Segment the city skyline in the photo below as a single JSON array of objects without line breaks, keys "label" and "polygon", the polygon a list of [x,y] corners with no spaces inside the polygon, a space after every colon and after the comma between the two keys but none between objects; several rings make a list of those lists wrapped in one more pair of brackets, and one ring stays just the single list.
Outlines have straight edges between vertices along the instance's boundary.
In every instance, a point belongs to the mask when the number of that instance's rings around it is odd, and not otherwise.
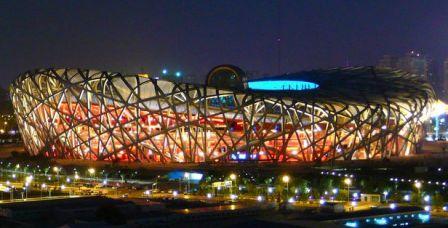
[{"label": "city skyline", "polygon": [[422,53],[441,63],[448,57],[446,53],[448,33],[444,29],[448,17],[445,13],[448,3],[437,1],[342,1],[317,1],[311,2],[275,1],[246,1],[241,3],[220,1],[208,2],[186,2],[180,1],[156,2],[136,1],[131,3],[113,2],[107,5],[96,2],[68,2],[46,1],[42,2],[0,2],[0,27],[5,35],[0,38],[3,80],[0,84],[5,89],[16,76],[27,70],[38,68],[66,66],[132,73],[144,72],[157,73],[163,68],[183,72],[187,75],[196,75],[193,80],[204,79],[209,68],[222,63],[236,64],[257,75],[296,72],[307,69],[365,65],[377,65],[379,59],[385,54],[400,55],[412,50]]}]

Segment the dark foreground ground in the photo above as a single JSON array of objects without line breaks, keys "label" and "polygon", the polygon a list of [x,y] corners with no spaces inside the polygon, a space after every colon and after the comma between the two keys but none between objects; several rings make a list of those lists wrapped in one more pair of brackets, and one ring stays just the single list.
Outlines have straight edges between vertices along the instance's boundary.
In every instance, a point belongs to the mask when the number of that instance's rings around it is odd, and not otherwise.
[{"label": "dark foreground ground", "polygon": [[[0,227],[108,227],[112,226],[127,227],[251,227],[345,227],[346,221],[353,221],[369,218],[373,221],[377,218],[396,216],[412,215],[425,214],[420,207],[405,207],[392,211],[386,208],[352,213],[333,214],[329,213],[304,213],[300,211],[288,210],[278,210],[275,206],[264,204],[254,205],[241,202],[221,207],[214,205],[206,205],[202,203],[185,203],[184,207],[191,207],[180,210],[182,202],[161,201],[142,203],[137,203],[132,199],[113,199],[102,197],[86,197],[79,198],[52,200],[33,202],[19,202],[0,205]],[[447,219],[434,218],[423,223],[417,222],[407,227],[448,227]],[[379,227],[377,226],[359,226],[363,227]],[[405,222],[394,219],[395,222]],[[172,208],[172,204],[177,205]]]}]

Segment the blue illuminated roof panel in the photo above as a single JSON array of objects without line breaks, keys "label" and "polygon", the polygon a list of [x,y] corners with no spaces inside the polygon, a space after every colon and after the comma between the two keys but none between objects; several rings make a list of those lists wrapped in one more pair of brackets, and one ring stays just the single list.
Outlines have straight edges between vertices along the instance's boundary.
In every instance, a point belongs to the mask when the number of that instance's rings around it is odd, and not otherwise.
[{"label": "blue illuminated roof panel", "polygon": [[262,81],[252,81],[248,82],[248,88],[254,90],[278,91],[280,91],[285,90],[290,91],[311,90],[319,87],[319,85],[315,83],[303,81],[289,80],[266,80]]}]

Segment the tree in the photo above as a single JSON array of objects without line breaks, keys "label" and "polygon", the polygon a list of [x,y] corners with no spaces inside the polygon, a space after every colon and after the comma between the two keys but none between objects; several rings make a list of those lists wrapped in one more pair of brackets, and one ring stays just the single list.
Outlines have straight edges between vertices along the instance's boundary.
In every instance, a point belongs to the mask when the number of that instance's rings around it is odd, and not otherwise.
[{"label": "tree", "polygon": [[432,200],[433,204],[433,205],[438,206],[443,206],[444,202],[444,197],[438,192],[436,192]]},{"label": "tree", "polygon": [[11,100],[10,99],[8,91],[3,88],[0,87],[0,114],[10,114],[10,115],[14,114],[14,112]]}]

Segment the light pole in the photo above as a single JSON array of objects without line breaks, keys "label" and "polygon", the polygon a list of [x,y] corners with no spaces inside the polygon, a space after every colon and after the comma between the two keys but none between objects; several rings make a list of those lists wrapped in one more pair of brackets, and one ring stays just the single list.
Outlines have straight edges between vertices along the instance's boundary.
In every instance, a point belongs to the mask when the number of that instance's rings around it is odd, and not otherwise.
[{"label": "light pole", "polygon": [[74,184],[76,188],[76,183],[79,178],[80,178],[77,172],[76,172],[74,176]]},{"label": "light pole", "polygon": [[42,190],[45,188],[46,188],[46,184],[44,183],[42,183],[40,191],[41,198],[43,198]]},{"label": "light pole", "polygon": [[417,189],[417,199],[421,198],[420,197],[420,190],[422,186],[421,182],[417,181],[417,183],[416,181],[414,185]]},{"label": "light pole", "polygon": [[386,204],[387,204],[388,200],[387,198],[388,194],[387,190],[386,192],[385,190],[383,193]]},{"label": "light pole", "polygon": [[20,164],[16,164],[15,169],[13,175],[14,180],[16,177],[17,170],[20,168]]},{"label": "light pole", "polygon": [[149,190],[145,190],[144,193],[144,195],[147,197],[145,198],[149,198],[150,194],[151,194]]},{"label": "light pole", "polygon": [[157,182],[153,183],[152,182],[151,189],[153,193],[154,191],[154,186],[156,186],[155,190],[156,188],[157,190]]},{"label": "light pole", "polygon": [[71,180],[68,176],[66,179],[66,183],[68,188],[69,196],[71,196],[71,192],[72,194],[70,186]]},{"label": "light pole", "polygon": [[33,176],[27,176],[25,180],[26,180],[25,183],[25,199],[27,198],[27,194],[28,188],[29,187],[31,182],[33,178]]},{"label": "light pole", "polygon": [[[25,184],[25,199],[27,199],[27,193],[29,184],[27,181]],[[23,194],[23,193],[22,192],[22,194]]]},{"label": "light pole", "polygon": [[5,190],[5,192],[9,192],[11,196],[11,188],[10,187],[6,187]]},{"label": "light pole", "polygon": [[231,175],[229,176],[231,180],[231,185],[230,192],[231,196],[233,192],[233,181],[235,181],[235,186],[236,184],[236,178],[237,178],[236,174],[232,173],[233,174],[229,174]]},{"label": "light pole", "polygon": [[94,179],[91,177],[93,177],[95,173],[95,169],[94,168],[90,168],[89,167],[88,172],[90,176],[90,177],[92,181]]},{"label": "light pole", "polygon": [[[61,192],[63,192],[65,190],[66,186],[65,185],[61,185],[60,188],[61,188]],[[70,195],[70,194],[69,193],[69,195]]]},{"label": "light pole", "polygon": [[282,178],[282,180],[285,184],[286,182],[287,193],[286,197],[288,200],[289,196],[289,187],[290,177],[288,175],[284,175]]},{"label": "light pole", "polygon": [[60,168],[56,166],[54,168],[53,166],[53,171],[56,172],[57,175],[58,185],[60,180],[59,174],[60,172]]},{"label": "light pole", "polygon": [[337,188],[333,188],[332,190],[333,196],[333,201],[336,200],[336,196],[338,192],[338,189]]},{"label": "light pole", "polygon": [[349,190],[351,183],[352,185],[352,180],[350,178],[346,178],[344,181],[344,182],[347,186],[347,191],[348,195],[347,202],[351,201],[350,200],[350,194]]},{"label": "light pole", "polygon": [[11,186],[10,189],[10,201],[13,201],[14,199],[14,186]]},{"label": "light pole", "polygon": [[190,177],[189,173],[185,172],[184,174],[184,178],[187,179],[187,185],[186,192],[189,193],[190,189],[190,178],[188,177]]}]

